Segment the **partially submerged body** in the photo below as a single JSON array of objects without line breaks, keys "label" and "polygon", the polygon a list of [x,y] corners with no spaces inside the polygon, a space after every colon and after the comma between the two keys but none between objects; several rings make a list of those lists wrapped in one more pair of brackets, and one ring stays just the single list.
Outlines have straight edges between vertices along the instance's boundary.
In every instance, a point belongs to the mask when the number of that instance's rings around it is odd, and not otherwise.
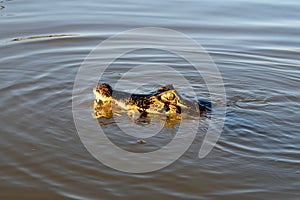
[{"label": "partially submerged body", "polygon": [[172,85],[168,85],[160,88],[159,89],[148,94],[131,94],[126,92],[118,91],[113,90],[110,85],[104,83],[99,85],[93,89],[93,93],[95,94],[95,98],[93,106],[94,111],[93,118],[111,118],[114,111],[122,110],[127,112],[130,117],[135,120],[141,119],[145,119],[148,114],[163,114],[168,116],[181,114],[186,113],[189,115],[199,116],[206,113],[210,110],[210,103],[205,101],[193,102],[187,100],[181,97],[175,90]]}]

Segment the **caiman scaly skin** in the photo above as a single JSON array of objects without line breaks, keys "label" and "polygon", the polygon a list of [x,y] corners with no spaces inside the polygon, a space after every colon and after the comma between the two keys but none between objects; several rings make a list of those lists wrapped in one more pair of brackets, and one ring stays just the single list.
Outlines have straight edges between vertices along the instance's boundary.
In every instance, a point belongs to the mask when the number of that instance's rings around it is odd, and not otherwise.
[{"label": "caiman scaly skin", "polygon": [[147,116],[148,113],[155,114],[166,114],[164,115],[180,114],[184,112],[192,115],[205,113],[210,110],[210,104],[207,102],[192,102],[187,100],[183,98],[177,93],[172,85],[163,86],[152,92],[148,94],[131,94],[126,92],[118,91],[114,91],[109,84],[103,83],[92,89],[95,96],[93,107],[95,111],[93,115],[96,118],[112,118],[112,108],[120,109],[128,111],[128,115],[134,118],[135,115],[142,116]]}]

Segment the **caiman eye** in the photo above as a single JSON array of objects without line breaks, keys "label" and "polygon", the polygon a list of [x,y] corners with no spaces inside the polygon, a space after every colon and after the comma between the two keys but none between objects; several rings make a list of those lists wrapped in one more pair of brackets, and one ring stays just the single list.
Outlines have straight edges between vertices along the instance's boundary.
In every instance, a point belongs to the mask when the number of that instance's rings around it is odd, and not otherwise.
[{"label": "caiman eye", "polygon": [[171,101],[175,99],[175,95],[172,93],[167,93],[163,95],[162,94],[162,98],[161,96],[162,100],[167,101]]},{"label": "caiman eye", "polygon": [[169,100],[173,100],[175,97],[176,96],[172,93],[168,94],[168,97],[167,97]]}]

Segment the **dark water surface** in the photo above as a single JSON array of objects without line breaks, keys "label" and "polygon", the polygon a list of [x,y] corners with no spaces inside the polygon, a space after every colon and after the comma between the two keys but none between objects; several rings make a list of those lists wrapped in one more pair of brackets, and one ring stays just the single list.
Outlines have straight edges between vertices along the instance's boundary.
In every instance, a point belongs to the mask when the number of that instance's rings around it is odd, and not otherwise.
[{"label": "dark water surface", "polygon": [[[197,199],[298,199],[300,184],[300,93],[299,89],[300,75],[300,21],[300,1],[246,1],[240,0],[218,1],[103,1],[89,0],[85,1],[5,0],[0,2],[0,106],[1,110],[0,171],[0,199]],[[202,160],[197,157],[200,146],[199,137],[182,157],[170,166],[159,171],[145,174],[127,174],[109,168],[99,162],[89,154],[80,140],[76,131],[72,114],[72,92],[75,76],[81,64],[90,51],[100,42],[121,31],[146,26],[152,26],[170,28],[184,33],[200,43],[210,54],[222,73],[227,93],[228,106],[226,120],[223,132],[217,144],[211,153]],[[125,70],[123,66],[130,67],[130,62],[161,63],[170,66],[178,66],[184,71],[184,64],[180,65],[175,58],[146,54],[142,56],[132,53],[128,62],[117,64],[120,71]],[[184,73],[203,98],[209,98],[203,83],[198,83],[187,69]],[[114,141],[128,148],[149,148],[117,136],[114,132]],[[115,83],[119,72],[117,67],[105,79]],[[164,140],[149,144],[150,148],[164,144]],[[106,126],[107,132],[114,130],[112,125]],[[135,85],[128,79],[128,84]]]}]

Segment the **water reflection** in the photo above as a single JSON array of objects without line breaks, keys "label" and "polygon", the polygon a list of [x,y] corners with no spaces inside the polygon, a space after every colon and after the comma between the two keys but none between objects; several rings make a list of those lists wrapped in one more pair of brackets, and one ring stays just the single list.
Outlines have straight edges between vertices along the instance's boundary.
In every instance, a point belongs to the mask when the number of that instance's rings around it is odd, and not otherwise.
[{"label": "water reflection", "polygon": [[[300,148],[299,125],[300,94],[298,89],[300,73],[299,66],[300,31],[297,21],[300,17],[299,1],[257,1],[230,0],[225,3],[221,1],[147,1],[141,2],[88,0],[84,4],[80,1],[59,1],[54,6],[53,1],[0,1],[0,6],[4,6],[0,12],[0,41],[7,43],[0,45],[0,90],[1,126],[0,155],[1,198],[6,199],[104,199],[145,199],[149,198],[164,199],[290,199],[298,199],[300,186],[299,161]],[[222,73],[229,102],[224,130],[216,147],[205,159],[196,159],[206,126],[199,127],[199,136],[185,155],[168,168],[154,173],[136,175],[120,173],[104,166],[90,156],[79,139],[73,122],[71,105],[73,82],[78,69],[85,58],[94,47],[109,36],[132,28],[154,26],[170,28],[187,34],[203,45],[210,53]],[[103,118],[98,119],[108,136],[120,147],[138,152],[146,152],[161,148],[170,141],[178,123],[175,116],[175,125],[166,125],[165,115],[149,115],[146,120],[139,122],[130,120],[138,118],[135,111],[129,117],[127,111],[123,112],[112,110],[113,117],[109,119]],[[133,52],[129,58],[117,64],[108,73],[106,82],[115,82],[136,63],[146,64],[155,63],[178,67],[192,84],[196,93],[209,99],[206,88],[189,66],[173,57],[162,54],[158,55],[149,52],[142,55]],[[123,135],[117,128],[116,123],[132,124],[149,128],[154,128],[153,124],[158,124],[165,128],[162,134],[150,140],[144,139],[147,143],[143,145],[136,144],[136,140]],[[79,33],[81,36],[33,38],[30,37]],[[129,78],[126,83],[132,87],[136,84]],[[179,87],[177,91],[184,95],[184,88]],[[92,98],[86,100],[87,107]],[[181,120],[186,117],[181,114]],[[19,41],[7,42],[15,39]],[[104,63],[99,62],[99,67]]]}]

